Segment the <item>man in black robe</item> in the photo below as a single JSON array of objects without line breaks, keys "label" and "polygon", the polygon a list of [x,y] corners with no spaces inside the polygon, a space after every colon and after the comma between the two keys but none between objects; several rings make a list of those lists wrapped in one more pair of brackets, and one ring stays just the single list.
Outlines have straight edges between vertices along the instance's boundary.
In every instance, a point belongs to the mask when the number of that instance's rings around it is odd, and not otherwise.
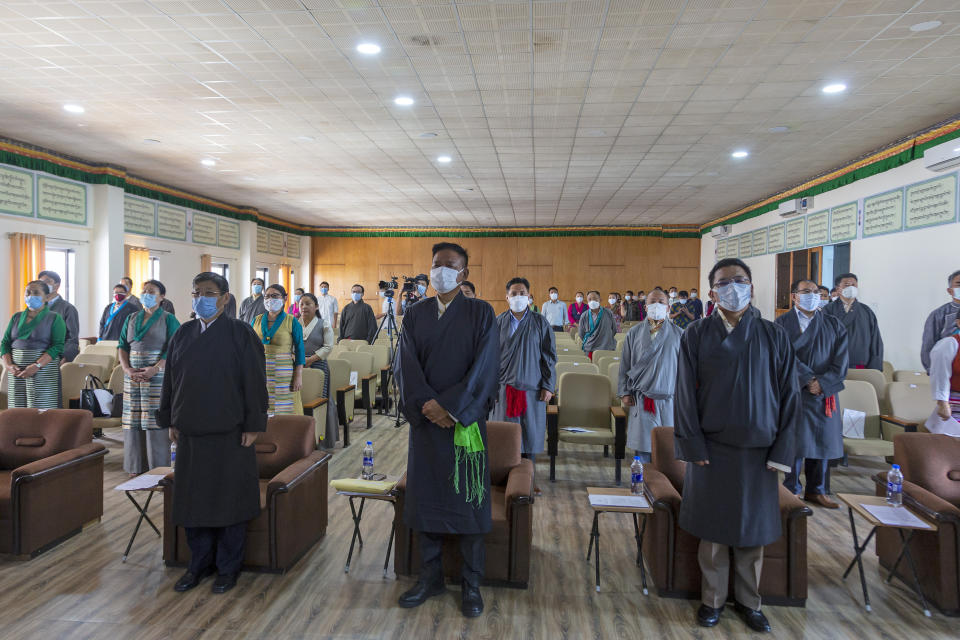
[{"label": "man in black robe", "polygon": [[66,326],[66,333],[61,361],[63,363],[72,362],[79,353],[79,324],[78,311],[75,306],[62,297],[59,292],[61,284],[61,277],[54,271],[45,270],[39,273],[37,280],[44,282],[48,285],[50,292],[46,297],[46,302],[50,309],[62,317]]},{"label": "man in black robe", "polygon": [[835,281],[840,297],[824,307],[822,312],[837,317],[847,331],[849,364],[850,368],[883,370],[883,357],[884,347],[876,316],[872,310],[858,300],[858,277],[852,273],[838,275]]},{"label": "man in black robe", "polygon": [[[822,298],[816,282],[800,279],[791,286],[793,309],[777,318],[774,322],[785,330],[795,350],[798,387],[800,391],[800,406],[796,428],[797,438],[797,451],[792,470],[784,479],[784,486],[798,497],[827,508],[836,509],[840,505],[827,497],[829,481],[829,460],[843,457],[843,441],[841,411],[837,405],[837,395],[844,387],[848,361],[846,331],[837,317],[817,312]],[[802,467],[805,473],[806,491],[801,495],[800,473]]]},{"label": "man in black robe", "polygon": [[256,277],[251,280],[251,295],[242,301],[239,311],[239,319],[247,324],[251,324],[257,316],[266,313],[263,296],[264,282],[261,278]]},{"label": "man in black robe", "polygon": [[352,301],[343,308],[340,317],[338,340],[362,340],[372,343],[376,336],[378,326],[374,312],[371,306],[363,301],[364,289],[362,285],[356,284],[352,287],[351,294]]},{"label": "man in black robe", "polygon": [[198,318],[183,324],[170,340],[157,423],[162,428],[170,428],[170,438],[177,443],[173,505],[173,522],[184,527],[191,554],[189,568],[173,587],[177,592],[188,591],[216,569],[218,574],[211,591],[223,593],[235,586],[243,561],[247,523],[260,513],[259,482],[256,454],[253,445],[259,432],[266,430],[268,404],[264,348],[249,324],[223,315],[229,292],[227,280],[215,273],[204,272],[194,278],[193,309]]},{"label": "man in black robe", "polygon": [[700,539],[699,562],[702,573],[702,604],[697,614],[698,624],[708,627],[716,626],[727,599],[731,550],[735,565],[735,609],[753,631],[763,632],[771,629],[760,609],[759,583],[763,564],[763,547],[781,537],[778,470],[789,472],[794,461],[795,429],[798,406],[794,351],[784,330],[767,320],[750,304],[753,292],[750,268],[737,258],[718,261],[709,274],[709,282],[720,311],[689,325],[681,340],[675,400],[675,433],[677,458],[687,461],[678,525]]},{"label": "man in black robe", "polygon": [[139,304],[132,302],[129,298],[129,289],[124,283],[118,283],[113,289],[113,301],[104,308],[99,325],[98,340],[103,341],[118,341],[125,320],[127,316],[137,313],[141,308]]},{"label": "man in black robe", "polygon": [[[499,339],[493,308],[484,301],[463,296],[459,287],[468,276],[468,254],[460,245],[442,242],[433,247],[433,266],[430,279],[438,295],[406,308],[395,368],[402,409],[410,424],[404,520],[418,535],[422,565],[417,584],[399,597],[400,607],[413,608],[445,590],[441,560],[444,535],[458,535],[462,560],[462,613],[468,617],[480,616],[484,608],[479,589],[485,562],[484,535],[491,529],[490,478],[486,447],[486,419],[498,389]],[[483,443],[481,477],[472,476],[483,499],[469,502],[464,480],[456,488],[451,477],[469,479],[466,462],[457,463],[456,430],[476,424]]]}]

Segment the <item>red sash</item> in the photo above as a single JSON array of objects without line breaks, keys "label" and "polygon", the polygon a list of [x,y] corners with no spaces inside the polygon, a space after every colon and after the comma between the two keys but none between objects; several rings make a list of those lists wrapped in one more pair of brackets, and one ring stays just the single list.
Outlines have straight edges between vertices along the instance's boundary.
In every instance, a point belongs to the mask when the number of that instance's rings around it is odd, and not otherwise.
[{"label": "red sash", "polygon": [[513,418],[517,418],[521,416],[525,413],[527,407],[526,396],[525,392],[514,388],[507,384],[505,388],[506,410],[506,417]]},{"label": "red sash", "polygon": [[643,395],[643,407],[644,411],[652,414],[656,414],[656,409],[654,400]]}]

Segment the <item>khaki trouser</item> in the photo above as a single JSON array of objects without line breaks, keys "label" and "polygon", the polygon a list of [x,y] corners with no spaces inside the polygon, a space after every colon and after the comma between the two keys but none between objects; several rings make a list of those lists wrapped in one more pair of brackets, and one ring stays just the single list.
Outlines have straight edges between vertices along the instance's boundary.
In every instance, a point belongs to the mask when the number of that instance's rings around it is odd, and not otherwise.
[{"label": "khaki trouser", "polygon": [[[702,604],[715,608],[721,608],[727,601],[729,580],[729,546],[701,540],[698,553],[699,564],[702,572]],[[735,598],[737,602],[752,609],[759,610],[761,605],[759,586],[763,560],[763,547],[733,547],[735,571]]]}]

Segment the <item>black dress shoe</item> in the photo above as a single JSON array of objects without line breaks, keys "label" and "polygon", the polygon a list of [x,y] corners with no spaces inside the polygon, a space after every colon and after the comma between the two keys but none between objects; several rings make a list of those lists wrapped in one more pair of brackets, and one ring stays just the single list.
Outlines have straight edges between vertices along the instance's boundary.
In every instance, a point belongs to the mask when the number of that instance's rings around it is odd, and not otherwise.
[{"label": "black dress shoe", "polygon": [[398,603],[401,608],[413,608],[419,606],[431,597],[444,593],[446,590],[442,577],[438,577],[440,578],[419,580],[415,585],[400,596]]},{"label": "black dress shoe", "polygon": [[218,574],[211,588],[211,593],[220,594],[227,592],[236,586],[239,573],[235,573],[233,574]]},{"label": "black dress shoe", "polygon": [[189,571],[183,574],[173,587],[176,592],[185,592],[195,587],[206,577],[210,576],[213,572],[213,568],[208,568],[197,574],[195,574]]},{"label": "black dress shoe", "polygon": [[462,581],[462,612],[465,617],[472,618],[480,616],[483,612],[484,606],[479,587],[471,586],[466,581]]},{"label": "black dress shoe", "polygon": [[720,617],[724,607],[714,608],[701,603],[697,613],[697,621],[700,626],[705,627],[713,627],[717,625]]},{"label": "black dress shoe", "polygon": [[764,615],[760,610],[753,610],[739,603],[735,603],[735,610],[742,618],[749,628],[756,632],[763,633],[771,631],[771,627],[768,621]]}]

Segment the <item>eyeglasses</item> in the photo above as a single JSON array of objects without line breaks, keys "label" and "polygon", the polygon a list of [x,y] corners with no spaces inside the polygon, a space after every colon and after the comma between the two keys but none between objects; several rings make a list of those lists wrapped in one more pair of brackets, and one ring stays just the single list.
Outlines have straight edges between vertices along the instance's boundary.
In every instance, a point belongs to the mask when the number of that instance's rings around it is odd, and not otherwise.
[{"label": "eyeglasses", "polygon": [[817,294],[819,290],[805,289],[799,289],[794,293],[799,294]]},{"label": "eyeglasses", "polygon": [[746,277],[738,276],[731,279],[727,279],[719,280],[714,283],[714,287],[717,288],[731,284],[750,284],[750,279]]},{"label": "eyeglasses", "polygon": [[197,298],[201,297],[212,298],[220,297],[222,294],[217,291],[210,291],[202,292],[195,290],[191,293],[193,298]]},{"label": "eyeglasses", "polygon": [[276,299],[282,299],[282,296],[278,293],[270,293],[272,294],[267,294],[263,296],[267,299],[273,300]]}]

